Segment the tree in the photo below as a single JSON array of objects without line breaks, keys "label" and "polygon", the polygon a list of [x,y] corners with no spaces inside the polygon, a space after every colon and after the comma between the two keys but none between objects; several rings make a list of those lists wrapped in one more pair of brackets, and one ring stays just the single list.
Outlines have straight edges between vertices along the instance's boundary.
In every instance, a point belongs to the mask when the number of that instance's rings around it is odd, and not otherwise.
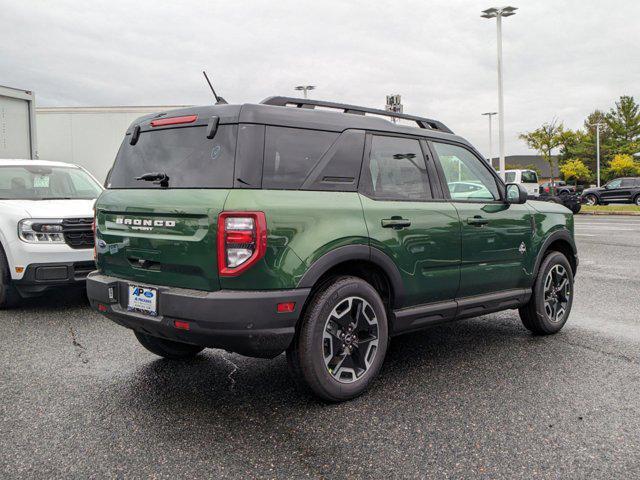
[{"label": "tree", "polygon": [[606,122],[611,131],[611,143],[615,153],[631,155],[640,151],[640,105],[636,103],[632,96],[621,96],[619,100],[606,116]]},{"label": "tree", "polygon": [[565,132],[563,124],[554,119],[553,121],[544,124],[537,129],[530,132],[519,135],[519,138],[525,141],[530,148],[538,151],[545,161],[549,162],[551,173],[551,180],[553,185],[554,167],[554,159],[552,155],[553,150],[562,145],[565,140]]},{"label": "tree", "polygon": [[560,166],[560,171],[566,181],[571,180],[571,179],[575,180],[575,185],[577,186],[578,181],[587,181],[591,179],[592,175],[590,169],[586,166],[582,160],[577,158],[573,159],[567,160],[564,164]]},{"label": "tree", "polygon": [[609,166],[609,175],[614,178],[616,177],[640,175],[640,165],[635,161],[631,155],[623,154],[619,154],[614,157]]}]

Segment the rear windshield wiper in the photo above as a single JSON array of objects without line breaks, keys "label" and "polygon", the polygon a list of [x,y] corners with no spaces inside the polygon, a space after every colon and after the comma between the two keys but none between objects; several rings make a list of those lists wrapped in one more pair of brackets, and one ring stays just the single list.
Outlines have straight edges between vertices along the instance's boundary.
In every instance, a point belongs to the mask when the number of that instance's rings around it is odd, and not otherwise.
[{"label": "rear windshield wiper", "polygon": [[170,178],[166,173],[162,172],[149,172],[151,173],[146,173],[136,178],[136,180],[141,181],[151,181],[158,184],[162,187],[168,187]]}]

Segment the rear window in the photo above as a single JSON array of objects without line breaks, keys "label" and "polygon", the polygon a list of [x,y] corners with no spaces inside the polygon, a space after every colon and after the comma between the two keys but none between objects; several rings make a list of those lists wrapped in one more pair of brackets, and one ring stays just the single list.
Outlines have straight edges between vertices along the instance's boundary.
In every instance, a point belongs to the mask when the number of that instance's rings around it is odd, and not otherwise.
[{"label": "rear window", "polygon": [[130,146],[130,136],[126,136],[117,156],[107,184],[107,188],[124,188],[128,189],[143,188],[162,188],[152,181],[139,181],[135,178],[147,173],[165,173],[169,178],[169,188],[232,188],[233,184],[234,162],[237,132],[237,125],[220,125],[213,140],[206,138],[206,126],[200,126],[166,129],[142,132],[136,144]]},{"label": "rear window", "polygon": [[534,171],[522,171],[521,175],[522,181],[522,183],[538,183],[537,173]]},{"label": "rear window", "polygon": [[314,167],[339,136],[338,133],[281,127],[268,126],[266,130],[262,188],[267,189],[299,189]]},{"label": "rear window", "polygon": [[514,172],[506,172],[505,177],[506,184],[507,183],[511,183],[515,182],[516,177],[516,173]]}]

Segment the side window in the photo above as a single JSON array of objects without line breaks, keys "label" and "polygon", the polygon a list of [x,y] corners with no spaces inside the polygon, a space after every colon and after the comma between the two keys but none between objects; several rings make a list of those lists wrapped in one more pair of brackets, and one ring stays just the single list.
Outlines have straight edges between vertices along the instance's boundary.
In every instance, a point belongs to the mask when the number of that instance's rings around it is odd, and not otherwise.
[{"label": "side window", "polygon": [[621,183],[621,187],[631,187],[635,185],[635,180],[632,178],[624,178]]},{"label": "side window", "polygon": [[467,200],[490,201],[500,199],[498,185],[495,178],[488,169],[485,163],[465,148],[449,144],[433,142],[434,147],[439,158],[452,200]]},{"label": "side window", "polygon": [[370,158],[364,169],[364,183],[363,189],[374,198],[382,200],[412,200],[417,201],[430,199],[432,196],[427,174],[424,156],[418,140],[405,138],[380,136],[373,136],[371,141]]},{"label": "side window", "polygon": [[265,145],[262,188],[267,189],[299,189],[311,171],[323,155],[331,146],[338,137],[338,133],[319,131],[267,126],[265,136]]},{"label": "side window", "polygon": [[615,179],[611,181],[605,186],[609,189],[613,189],[620,188],[622,179]]}]

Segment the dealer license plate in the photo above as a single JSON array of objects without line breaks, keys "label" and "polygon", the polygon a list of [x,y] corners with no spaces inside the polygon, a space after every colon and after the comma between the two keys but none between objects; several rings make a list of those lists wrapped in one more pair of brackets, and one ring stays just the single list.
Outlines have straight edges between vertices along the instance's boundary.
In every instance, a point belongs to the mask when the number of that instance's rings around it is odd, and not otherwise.
[{"label": "dealer license plate", "polygon": [[142,312],[153,316],[157,316],[157,289],[148,287],[129,285],[128,309],[130,310]]}]

